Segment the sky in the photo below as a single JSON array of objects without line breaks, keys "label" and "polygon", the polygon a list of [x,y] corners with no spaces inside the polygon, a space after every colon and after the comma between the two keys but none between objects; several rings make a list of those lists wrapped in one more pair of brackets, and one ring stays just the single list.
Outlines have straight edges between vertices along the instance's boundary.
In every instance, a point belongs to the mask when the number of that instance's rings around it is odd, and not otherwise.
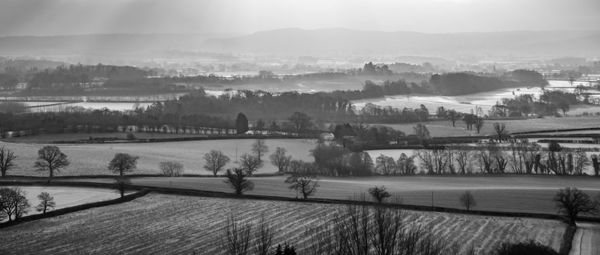
[{"label": "sky", "polygon": [[274,29],[289,28],[317,29],[322,28],[341,28],[383,31],[410,31],[431,33],[480,32],[525,30],[600,30],[600,0],[0,0],[0,36],[21,35],[60,35],[108,33],[181,33],[239,35]]}]

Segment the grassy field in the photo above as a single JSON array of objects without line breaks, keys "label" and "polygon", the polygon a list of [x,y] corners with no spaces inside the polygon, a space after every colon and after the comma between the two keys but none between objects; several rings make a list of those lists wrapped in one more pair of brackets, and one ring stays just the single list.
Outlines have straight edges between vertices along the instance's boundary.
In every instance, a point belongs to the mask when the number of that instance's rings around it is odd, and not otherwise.
[{"label": "grassy field", "polygon": [[[589,117],[550,117],[520,120],[486,120],[480,134],[481,135],[491,135],[495,134],[493,126],[494,122],[505,123],[507,132],[518,132],[544,130],[563,129],[577,128],[600,127],[600,118],[596,116]],[[456,136],[461,136],[478,135],[476,130],[470,131],[466,130],[466,124],[462,121],[456,121],[456,127],[452,127],[451,121],[432,121],[425,123],[433,137]],[[404,132],[407,134],[414,134],[414,129],[415,123],[407,124],[382,124]]]},{"label": "grassy field", "polygon": [[[36,197],[42,192],[47,192],[53,197],[56,204],[55,209],[59,209],[73,206],[88,203],[109,200],[118,198],[119,194],[115,190],[91,188],[60,187],[54,186],[47,187],[35,186],[20,186],[21,190],[23,190],[31,206],[30,210],[26,215],[38,214],[35,208],[39,203],[39,199]],[[15,187],[13,186],[0,186],[0,188],[7,187]]]},{"label": "grassy field", "polygon": [[[233,139],[231,140],[218,140],[196,141],[153,143],[92,144],[67,144],[58,146],[70,159],[71,165],[57,174],[57,176],[66,175],[87,175],[112,174],[107,169],[108,163],[116,153],[128,153],[139,157],[137,168],[133,173],[155,174],[160,173],[158,166],[161,161],[177,161],[183,164],[186,174],[213,174],[203,169],[203,155],[213,149],[220,150],[231,158],[231,162],[226,166],[227,168],[236,166],[236,149],[238,158],[245,153],[250,153],[252,144],[256,140],[246,139]],[[309,154],[315,145],[315,140],[291,139],[270,139],[265,141],[269,149],[264,159],[264,165],[257,173],[271,173],[276,172],[276,168],[270,163],[268,156],[278,147],[286,148],[289,155],[293,155],[294,159],[313,161]],[[0,142],[0,147],[3,146],[14,151],[17,157],[15,170],[9,173],[13,175],[47,176],[48,173],[36,171],[33,166],[37,156],[37,151],[45,145],[40,144],[8,143]]]},{"label": "grassy field", "polygon": [[[207,198],[152,194],[127,203],[92,209],[26,223],[0,230],[0,254],[23,254],[30,253],[49,254],[88,254],[92,253],[111,254],[189,254],[223,254],[219,246],[224,222],[229,214],[237,215],[239,219],[257,222],[262,215],[266,215],[276,232],[274,243],[288,242],[295,245],[300,255],[307,244],[308,237],[303,234],[306,229],[328,222],[341,207],[333,205],[285,202]],[[561,222],[546,220],[474,216],[406,211],[404,220],[432,230],[434,236],[444,236],[449,242],[459,244],[463,252],[470,247],[475,247],[477,254],[487,254],[501,242],[534,240],[558,250],[565,227]]]},{"label": "grassy field", "polygon": [[[600,191],[600,180],[587,177],[524,176],[472,177],[447,177],[414,176],[410,177],[387,177],[335,178],[325,177],[319,179],[319,187],[315,197],[319,198],[340,199],[348,199],[367,192],[369,188],[383,185],[393,194],[407,204],[431,206],[433,197],[434,206],[461,208],[458,198],[466,190],[471,190],[477,202],[476,210],[519,212],[546,213],[556,213],[555,205],[552,199],[558,189],[570,186],[585,190],[594,195]],[[132,183],[140,185],[228,192],[232,192],[231,188],[223,182],[224,178],[177,178],[145,177],[132,179]],[[250,178],[255,184],[255,189],[246,193],[250,194],[294,198],[298,195],[284,182],[285,176]],[[85,179],[81,181],[102,182],[113,182],[109,179]]]}]

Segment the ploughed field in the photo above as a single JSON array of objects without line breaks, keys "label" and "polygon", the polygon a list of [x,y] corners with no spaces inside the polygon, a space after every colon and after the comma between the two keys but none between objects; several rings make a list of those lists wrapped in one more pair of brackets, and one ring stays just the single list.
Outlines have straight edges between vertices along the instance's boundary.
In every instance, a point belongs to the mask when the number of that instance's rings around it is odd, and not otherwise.
[{"label": "ploughed field", "polygon": [[[190,141],[180,142],[142,143],[87,144],[61,144],[57,145],[68,157],[71,162],[70,166],[55,174],[56,176],[79,175],[106,175],[114,174],[107,169],[108,163],[116,153],[128,153],[139,157],[137,167],[133,173],[142,174],[160,174],[159,163],[165,161],[176,161],[184,164],[185,174],[201,174],[205,175],[212,174],[203,168],[204,162],[203,155],[211,150],[220,150],[232,160],[225,168],[237,167],[236,155],[239,159],[243,153],[251,153],[251,146],[255,139],[230,139],[225,140]],[[292,155],[294,159],[299,159],[307,161],[313,161],[309,151],[315,147],[315,141],[306,139],[266,139],[265,142],[269,149],[264,158],[264,166],[257,171],[257,173],[272,173],[278,171],[268,160],[269,155],[275,151],[276,147],[284,147],[287,151],[288,155]],[[41,176],[48,176],[48,172],[39,172],[34,169],[34,163],[37,157],[37,151],[45,144],[0,143],[0,147],[4,146],[14,152],[17,157],[15,169],[8,173],[12,175]]]},{"label": "ploughed field", "polygon": [[[555,204],[552,199],[558,189],[566,187],[576,187],[594,196],[600,192],[600,180],[596,178],[572,176],[567,177],[555,176],[509,176],[480,177],[470,176],[412,176],[378,177],[319,177],[319,186],[314,197],[330,199],[352,199],[362,194],[367,194],[369,188],[376,186],[385,186],[389,192],[405,204],[431,206],[433,197],[434,206],[457,208],[463,208],[459,202],[459,196],[466,190],[470,190],[476,199],[477,205],[474,209],[491,211],[540,213],[555,214],[556,210]],[[212,178],[182,177],[143,177],[141,178],[132,178],[131,182],[136,185],[204,190],[232,193],[234,191],[224,181],[224,177]],[[289,184],[285,183],[286,176],[249,178],[254,182],[254,190],[245,192],[247,194],[293,198],[297,196],[296,192],[288,188]],[[74,179],[70,181],[108,182],[113,183],[113,179],[99,179]]]},{"label": "ploughed field", "polygon": [[[92,253],[113,254],[189,254],[193,252],[201,254],[221,254],[223,250],[219,248],[226,219],[230,215],[235,215],[238,219],[257,223],[263,215],[275,230],[274,244],[286,242],[295,245],[300,255],[309,244],[309,238],[305,231],[330,221],[345,206],[308,203],[193,197],[156,194],[151,194],[126,203],[91,209],[50,218],[24,223],[0,230],[0,254],[23,254],[27,253],[54,254],[88,254]],[[491,217],[438,213],[405,211],[404,220],[408,223],[417,224],[425,229],[430,229],[435,237],[443,237],[447,242],[459,245],[462,253],[473,247],[477,254],[487,254],[501,242],[534,240],[558,250],[566,226],[558,221],[502,217]]]}]

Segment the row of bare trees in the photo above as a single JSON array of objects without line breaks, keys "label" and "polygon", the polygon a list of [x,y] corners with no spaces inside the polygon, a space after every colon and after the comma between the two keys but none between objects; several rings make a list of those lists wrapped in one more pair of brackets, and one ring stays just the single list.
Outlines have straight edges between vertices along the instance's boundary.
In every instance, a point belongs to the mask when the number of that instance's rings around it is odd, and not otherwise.
[{"label": "row of bare trees", "polygon": [[[416,154],[419,160],[422,171],[428,174],[469,174],[477,172],[485,174],[503,174],[507,173],[522,174],[544,174],[567,175],[583,175],[586,167],[592,165],[597,177],[599,173],[598,155],[593,155],[590,159],[583,150],[562,148],[557,143],[551,142],[545,150],[539,144],[529,142],[525,140],[511,140],[508,145],[503,147],[494,141],[490,141],[478,151],[449,148],[443,149],[419,150]],[[386,169],[388,164],[380,163],[385,160],[392,162],[383,155],[377,162],[380,169]]]},{"label": "row of bare trees", "polygon": [[[318,255],[329,254],[365,255],[371,254],[392,255],[422,255],[455,254],[459,251],[458,246],[447,242],[442,238],[434,236],[430,228],[411,223],[406,220],[402,211],[378,206],[349,205],[342,208],[338,208],[332,219],[321,222],[317,227],[307,227],[303,233],[299,234],[306,241],[300,254]],[[293,246],[286,245],[287,251],[282,251],[281,248],[276,249],[274,244],[275,236],[278,231],[263,216],[257,224],[230,216],[227,220],[220,239],[222,250],[231,255],[257,254],[261,255],[274,254],[297,254]]]}]

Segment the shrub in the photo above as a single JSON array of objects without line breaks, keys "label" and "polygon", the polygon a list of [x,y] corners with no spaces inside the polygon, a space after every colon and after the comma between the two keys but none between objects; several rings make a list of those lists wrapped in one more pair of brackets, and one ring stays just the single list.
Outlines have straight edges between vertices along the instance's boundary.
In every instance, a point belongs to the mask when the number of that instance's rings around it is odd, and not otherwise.
[{"label": "shrub", "polygon": [[517,243],[503,243],[496,249],[494,254],[499,255],[521,255],[525,254],[530,255],[559,255],[559,253],[555,251],[551,248],[543,245],[532,240],[527,242]]}]

